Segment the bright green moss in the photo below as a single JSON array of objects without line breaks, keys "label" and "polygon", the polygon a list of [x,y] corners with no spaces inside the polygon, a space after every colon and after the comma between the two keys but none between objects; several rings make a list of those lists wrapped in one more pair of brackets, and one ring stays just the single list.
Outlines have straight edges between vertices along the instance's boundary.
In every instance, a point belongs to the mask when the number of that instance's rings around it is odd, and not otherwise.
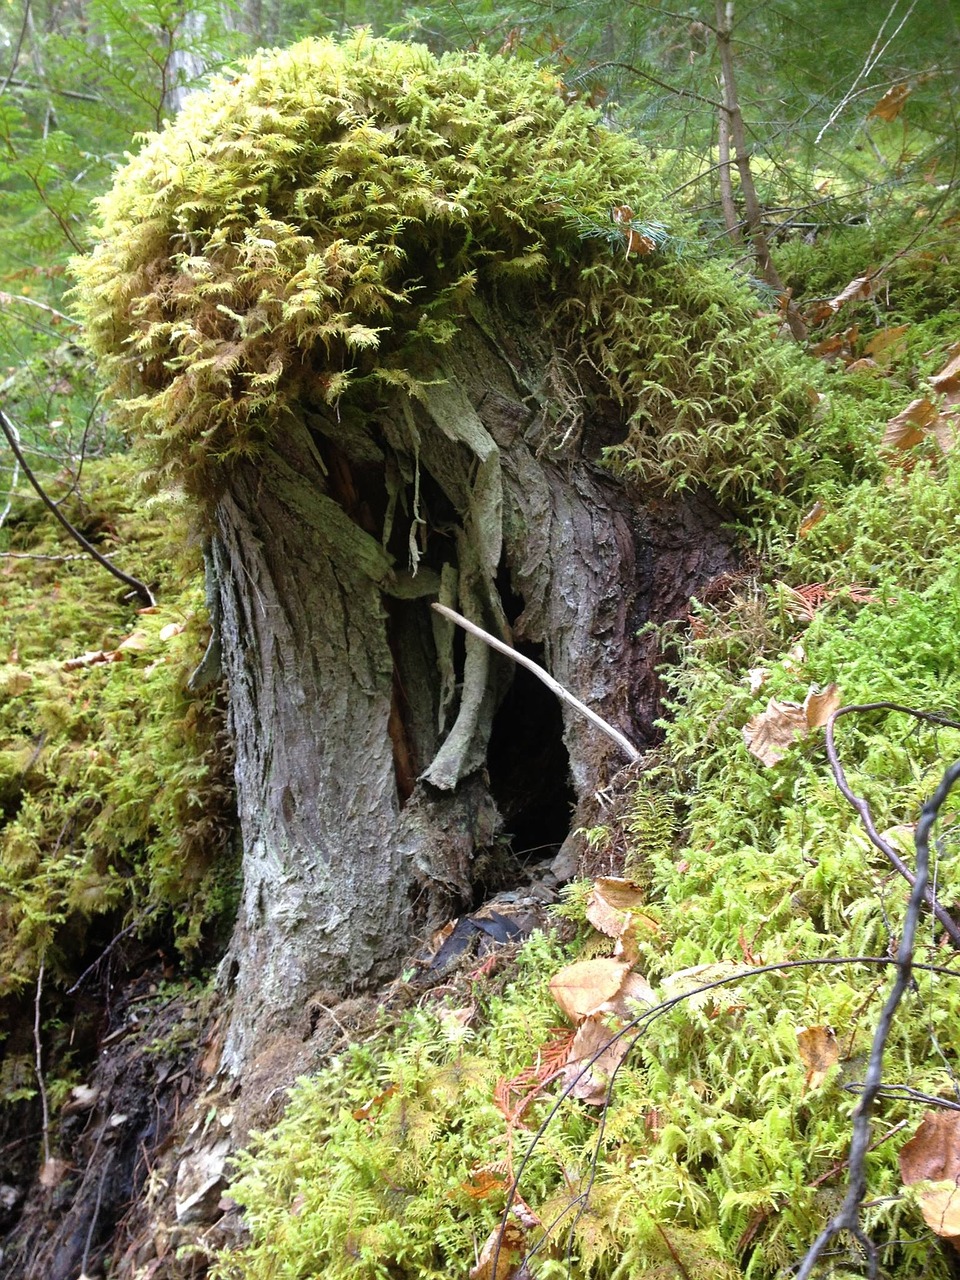
[{"label": "bright green moss", "polygon": [[[798,482],[798,456],[790,444],[810,425],[805,373],[791,348],[774,341],[775,319],[758,315],[756,299],[725,262],[696,251],[682,213],[669,207],[659,180],[630,139],[603,126],[595,110],[566,103],[552,72],[481,54],[434,58],[425,48],[375,40],[362,33],[343,43],[315,40],[247,61],[233,79],[217,79],[129,163],[99,207],[95,252],[78,262],[76,299],[94,349],[108,367],[131,422],[153,443],[155,466],[173,472],[207,500],[216,492],[216,470],[230,457],[249,452],[283,426],[286,407],[357,400],[368,408],[419,390],[477,294],[503,310],[537,309],[571,372],[569,394],[584,411],[597,393],[620,404],[627,438],[612,460],[648,482],[675,487],[706,483],[734,501],[787,490]],[[613,205],[628,205],[657,246],[649,255],[626,257],[624,235],[609,219]],[[811,436],[801,452],[806,474],[819,447]]]},{"label": "bright green moss", "polygon": [[121,456],[84,467],[82,508],[66,508],[74,519],[107,539],[101,544],[129,570],[159,586],[161,606],[141,612],[122,598],[124,590],[87,556],[73,557],[75,546],[35,503],[14,512],[3,533],[14,556],[0,560],[0,653],[7,659],[0,669],[0,995],[11,994],[34,982],[40,961],[45,958],[48,984],[75,979],[93,923],[105,918],[119,928],[125,920],[171,928],[178,946],[189,954],[231,906],[235,871],[227,847],[232,811],[230,760],[213,696],[192,697],[185,682],[202,655],[207,635],[197,548],[189,549],[181,503],[167,496],[145,503],[137,493],[135,462]]}]

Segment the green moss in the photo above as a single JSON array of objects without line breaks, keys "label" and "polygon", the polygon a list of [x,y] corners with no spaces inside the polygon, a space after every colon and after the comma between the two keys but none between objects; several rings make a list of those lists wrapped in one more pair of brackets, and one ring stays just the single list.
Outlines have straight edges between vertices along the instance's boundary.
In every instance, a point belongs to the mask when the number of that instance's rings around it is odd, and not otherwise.
[{"label": "green moss", "polygon": [[[110,371],[131,423],[152,442],[154,466],[184,479],[190,491],[210,501],[222,466],[283,429],[285,407],[326,403],[375,407],[397,396],[417,395],[476,295],[493,298],[506,315],[535,306],[576,375],[570,394],[586,403],[597,393],[620,404],[628,441],[610,460],[648,482],[675,488],[706,483],[731,500],[747,501],[810,483],[813,456],[822,454],[827,472],[845,474],[844,465],[811,435],[805,372],[791,348],[771,341],[777,320],[757,314],[757,300],[727,264],[694,247],[679,257],[672,245],[693,240],[683,214],[669,206],[658,177],[629,138],[605,128],[593,109],[567,104],[552,72],[481,54],[434,58],[426,49],[373,39],[362,33],[341,44],[316,40],[248,61],[234,78],[217,80],[130,161],[100,205],[94,254],[76,262],[76,299],[94,349]],[[609,218],[612,205],[628,205],[657,246],[648,256],[625,257],[623,232]]]},{"label": "green moss", "polygon": [[16,509],[3,532],[13,553],[0,561],[0,651],[6,658],[0,676],[5,695],[0,701],[0,898],[0,995],[10,995],[34,982],[40,961],[46,956],[48,984],[75,979],[96,920],[167,923],[184,953],[190,953],[230,907],[235,869],[227,850],[232,808],[229,753],[223,744],[222,716],[213,696],[194,698],[184,688],[208,638],[197,549],[189,550],[181,503],[168,496],[144,502],[137,491],[137,462],[119,456],[84,468],[82,506],[75,497],[64,506],[126,569],[158,585],[161,606],[137,612],[111,578],[87,556],[74,557],[75,546],[37,505]]}]

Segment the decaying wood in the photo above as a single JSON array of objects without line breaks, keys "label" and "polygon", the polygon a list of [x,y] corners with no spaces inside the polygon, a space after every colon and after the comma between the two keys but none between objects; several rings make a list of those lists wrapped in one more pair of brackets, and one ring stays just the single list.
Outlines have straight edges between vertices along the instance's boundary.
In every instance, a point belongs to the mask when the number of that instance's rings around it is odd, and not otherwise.
[{"label": "decaying wood", "polygon": [[530,671],[560,699],[576,710],[618,745],[632,763],[641,758],[641,753],[627,738],[568,691],[538,664],[488,633],[478,626],[446,606],[435,602],[431,607],[453,623],[484,641],[488,645]]},{"label": "decaying wood", "polygon": [[[490,754],[525,733],[540,746],[539,725],[504,723],[503,716],[531,714],[513,664],[473,634],[460,641],[429,605],[437,599],[489,635],[509,638],[567,692],[545,760],[571,829],[588,823],[596,791],[655,734],[658,653],[643,623],[684,612],[691,592],[732,564],[714,515],[691,499],[644,512],[641,497],[595,465],[599,449],[622,431],[617,412],[597,398],[573,447],[556,451],[548,371],[554,355],[528,317],[490,316],[477,307],[419,400],[401,398],[352,417],[321,405],[302,405],[256,459],[237,463],[216,511],[212,548],[236,766],[245,881],[233,941],[222,971],[233,1000],[223,1062],[240,1074],[264,1040],[292,1025],[318,988],[356,991],[389,976],[414,939],[470,906],[479,872],[513,830],[510,809],[519,788],[539,782],[539,765],[519,757],[515,768]],[[580,709],[585,704],[608,728],[601,736]]]}]

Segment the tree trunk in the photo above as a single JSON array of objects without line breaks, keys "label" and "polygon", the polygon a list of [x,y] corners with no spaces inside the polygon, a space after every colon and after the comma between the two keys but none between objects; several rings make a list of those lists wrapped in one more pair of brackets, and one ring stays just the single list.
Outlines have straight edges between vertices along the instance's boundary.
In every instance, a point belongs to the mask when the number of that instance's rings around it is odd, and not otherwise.
[{"label": "tree trunk", "polygon": [[[428,604],[437,597],[541,661],[562,684],[641,745],[652,742],[657,698],[651,644],[636,637],[657,595],[656,554],[634,495],[595,465],[596,453],[621,428],[610,405],[595,405],[575,446],[554,450],[556,405],[545,389],[556,382],[557,361],[528,326],[476,309],[420,401],[399,397],[361,418],[304,404],[261,456],[236,468],[217,509],[213,544],[244,850],[244,893],[226,967],[235,1000],[223,1060],[239,1072],[268,1038],[290,1027],[318,988],[348,991],[382,980],[429,929],[471,904],[479,865],[518,832],[557,845],[586,814],[595,790],[622,764],[615,745],[567,708],[561,713],[521,682],[511,663],[437,617]],[[684,518],[672,507],[669,526],[697,525],[680,563],[671,563],[670,613],[731,559],[721,540],[703,537],[701,520],[690,503]]]},{"label": "tree trunk", "polygon": [[[799,342],[806,341],[807,327],[796,305],[786,293],[785,287],[773,260],[763,223],[763,213],[753,179],[743,117],[738,98],[731,40],[734,16],[734,0],[716,0],[716,36],[721,66],[722,108],[720,121],[722,202],[727,229],[733,243],[740,243],[739,224],[732,209],[732,196],[730,190],[730,145],[732,141],[744,201],[746,229],[752,242],[760,277],[784,298],[784,314],[793,337]],[[731,227],[731,211],[735,218]]]}]

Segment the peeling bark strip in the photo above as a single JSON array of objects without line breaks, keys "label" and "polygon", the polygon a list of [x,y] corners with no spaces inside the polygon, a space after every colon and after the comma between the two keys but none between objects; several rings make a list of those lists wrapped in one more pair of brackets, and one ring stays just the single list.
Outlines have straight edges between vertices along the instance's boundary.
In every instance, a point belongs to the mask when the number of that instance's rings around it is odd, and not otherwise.
[{"label": "peeling bark strip", "polygon": [[[480,311],[477,322],[468,322],[423,403],[404,399],[347,419],[305,404],[256,460],[237,467],[217,508],[213,542],[244,849],[244,891],[228,963],[236,993],[224,1062],[239,1071],[266,1037],[292,1024],[318,987],[356,988],[387,976],[418,932],[458,912],[472,899],[476,858],[503,836],[504,820],[492,789],[489,747],[495,716],[514,675],[513,665],[473,637],[458,643],[429,607],[437,597],[485,629],[534,649],[554,678],[635,741],[649,742],[655,707],[654,652],[636,634],[665,585],[657,583],[657,555],[630,495],[581,453],[559,456],[544,448],[549,353],[518,318],[510,318],[510,352]],[[578,812],[622,759],[618,748],[565,706],[562,733]],[[730,560],[693,517],[682,563],[670,562],[670,608],[684,608],[691,591]]]}]

